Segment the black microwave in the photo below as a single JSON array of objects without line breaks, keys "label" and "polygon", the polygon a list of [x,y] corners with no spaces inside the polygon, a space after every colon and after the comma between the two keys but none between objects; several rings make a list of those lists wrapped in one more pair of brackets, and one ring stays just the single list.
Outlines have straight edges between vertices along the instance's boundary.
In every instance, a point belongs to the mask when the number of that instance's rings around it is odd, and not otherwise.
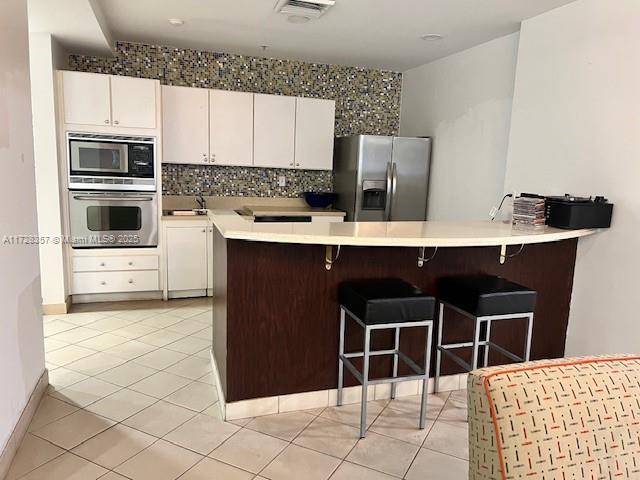
[{"label": "black microwave", "polygon": [[69,133],[67,136],[68,142],[69,172],[69,189],[125,190],[155,191],[156,187],[155,148],[155,137],[142,137],[90,134],[83,133]]}]

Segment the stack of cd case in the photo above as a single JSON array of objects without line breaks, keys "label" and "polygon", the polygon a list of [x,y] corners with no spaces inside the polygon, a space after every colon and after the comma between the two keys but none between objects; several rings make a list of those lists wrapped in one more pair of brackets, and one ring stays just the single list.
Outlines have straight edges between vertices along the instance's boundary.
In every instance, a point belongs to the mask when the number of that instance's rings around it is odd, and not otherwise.
[{"label": "stack of cd case", "polygon": [[513,203],[513,225],[515,226],[531,228],[539,228],[544,227],[546,222],[545,213],[545,198],[529,196],[525,197],[517,197]]}]

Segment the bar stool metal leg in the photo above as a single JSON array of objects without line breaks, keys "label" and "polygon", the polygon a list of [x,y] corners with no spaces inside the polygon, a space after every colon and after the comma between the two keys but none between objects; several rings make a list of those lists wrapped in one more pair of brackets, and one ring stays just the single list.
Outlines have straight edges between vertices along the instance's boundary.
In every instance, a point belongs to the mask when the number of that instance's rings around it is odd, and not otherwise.
[{"label": "bar stool metal leg", "polygon": [[471,366],[472,370],[477,368],[478,362],[479,343],[480,333],[480,328],[481,320],[476,317],[475,321],[474,334],[473,349]]},{"label": "bar stool metal leg", "polygon": [[531,344],[532,338],[533,320],[534,314],[530,313],[527,317],[527,334],[525,352],[525,361],[529,361],[530,357]]},{"label": "bar stool metal leg", "polygon": [[339,359],[338,374],[337,404],[338,406],[342,406],[343,387],[344,377],[344,363],[342,359],[342,355],[344,354],[344,345],[345,325],[345,321],[346,315],[345,310],[341,307],[340,320]]},{"label": "bar stool metal leg", "polygon": [[[395,351],[393,361],[393,377],[397,377],[398,375],[399,346],[400,346],[399,342],[400,338],[400,328],[395,328]],[[396,399],[396,389],[397,383],[393,382],[391,386],[391,399]]]},{"label": "bar stool metal leg", "polygon": [[486,323],[486,343],[484,347],[484,359],[483,366],[486,367],[488,366],[489,354],[490,345],[489,347],[490,340],[491,322],[491,320],[487,320]]},{"label": "bar stool metal leg", "polygon": [[426,421],[427,400],[428,390],[428,382],[430,370],[430,363],[432,343],[432,336],[433,324],[427,326],[426,337],[425,357],[424,368],[424,377],[422,381],[422,393],[420,415],[419,428],[424,430]]},{"label": "bar stool metal leg", "polygon": [[[441,367],[442,353],[440,349],[441,348],[436,348],[436,368],[434,382],[434,393],[439,393],[439,383]],[[439,308],[438,321],[437,344],[435,344],[439,347],[442,343],[443,329],[443,324],[444,304],[440,301]]]},{"label": "bar stool metal leg", "polygon": [[361,413],[360,434],[360,438],[364,438],[365,436],[367,416],[366,412],[367,410],[367,399],[369,375],[370,344],[370,338],[371,330],[369,327],[365,327],[364,338],[363,363],[362,394]]}]

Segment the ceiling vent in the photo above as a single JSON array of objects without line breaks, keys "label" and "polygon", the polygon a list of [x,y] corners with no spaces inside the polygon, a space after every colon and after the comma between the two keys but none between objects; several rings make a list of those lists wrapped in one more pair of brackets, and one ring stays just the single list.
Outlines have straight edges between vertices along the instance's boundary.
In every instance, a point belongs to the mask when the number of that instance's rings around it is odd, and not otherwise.
[{"label": "ceiling vent", "polygon": [[335,0],[278,0],[275,9],[279,14],[304,16],[310,18],[319,18],[331,8],[335,4]]}]

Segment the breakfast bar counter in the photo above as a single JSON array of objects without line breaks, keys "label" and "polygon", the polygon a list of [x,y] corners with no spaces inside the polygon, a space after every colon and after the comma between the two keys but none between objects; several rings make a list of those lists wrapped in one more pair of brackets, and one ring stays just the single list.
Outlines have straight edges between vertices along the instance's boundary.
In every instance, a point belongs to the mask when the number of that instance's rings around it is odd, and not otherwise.
[{"label": "breakfast bar counter", "polygon": [[569,230],[547,227],[536,229],[520,229],[501,222],[481,221],[446,221],[348,222],[322,223],[255,223],[233,211],[210,211],[209,217],[223,238],[261,242],[275,242],[297,244],[312,244],[354,246],[419,247],[461,247],[484,246],[517,245],[549,242],[577,238],[593,234],[596,230],[591,229]]},{"label": "breakfast bar counter", "polygon": [[[443,276],[479,273],[499,275],[538,291],[531,353],[533,359],[563,357],[578,238],[593,234],[596,230],[561,230],[548,227],[533,231],[518,229],[500,222],[428,222],[256,223],[232,211],[209,211],[209,217],[214,226],[213,245],[213,354],[224,400],[229,402],[307,392],[325,392],[336,388],[339,314],[338,286],[342,281],[366,278],[398,277],[437,297],[436,280]],[[514,353],[522,350],[524,322],[509,322],[506,326],[497,322],[492,328],[492,339]],[[401,350],[419,364],[423,361],[424,332],[410,329],[401,339]],[[471,339],[473,325],[462,317],[451,315],[447,318],[448,343]],[[377,357],[371,363],[371,377],[389,376],[391,368],[391,358]],[[388,348],[393,340],[391,332],[381,331],[372,338],[372,348]],[[346,349],[361,349],[362,334],[351,324]],[[462,372],[454,362],[444,361],[443,375]],[[498,352],[492,352],[489,363],[507,363]],[[356,385],[355,380],[346,375],[345,385]]]}]

